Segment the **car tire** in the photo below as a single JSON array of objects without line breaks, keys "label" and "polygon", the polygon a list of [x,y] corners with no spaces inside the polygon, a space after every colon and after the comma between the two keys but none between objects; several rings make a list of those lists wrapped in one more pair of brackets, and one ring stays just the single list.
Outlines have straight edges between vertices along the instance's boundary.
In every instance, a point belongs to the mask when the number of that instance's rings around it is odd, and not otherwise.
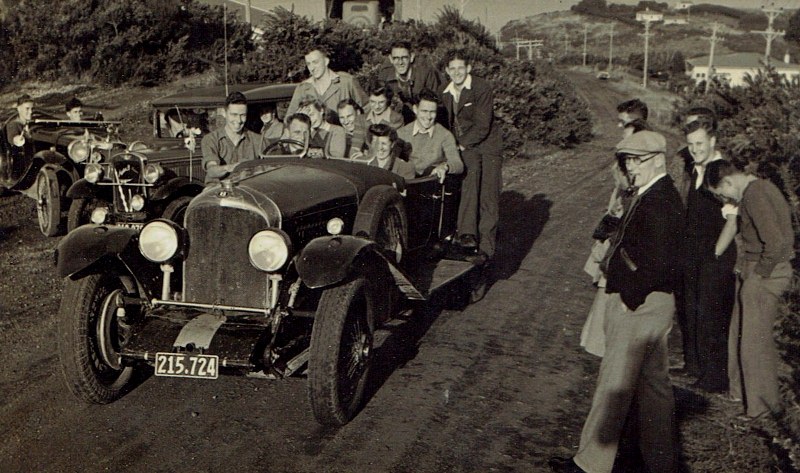
[{"label": "car tire", "polygon": [[45,236],[52,237],[62,234],[65,226],[65,222],[61,215],[63,194],[62,189],[55,171],[48,169],[43,169],[38,172],[36,183],[37,207],[37,216],[40,230]]},{"label": "car tire", "polygon": [[347,283],[325,290],[320,299],[311,335],[308,377],[308,395],[314,416],[320,424],[334,426],[344,425],[355,416],[361,406],[373,356],[375,295],[364,275]]},{"label": "car tire", "polygon": [[360,205],[354,222],[353,235],[368,238],[376,242],[382,249],[387,256],[391,257],[394,263],[399,263],[403,257],[403,252],[407,245],[407,218],[403,201],[399,193],[393,186],[381,185],[370,188],[364,196]]},{"label": "car tire", "polygon": [[93,210],[103,201],[93,198],[75,198],[70,204],[67,222],[67,231],[70,232],[83,225],[91,222],[91,217]]},{"label": "car tire", "polygon": [[128,334],[130,327],[123,322],[133,317],[135,308],[127,307],[126,314],[120,318],[117,310],[126,289],[120,278],[113,274],[91,274],[79,280],[66,280],[58,315],[58,332],[57,344],[62,371],[69,388],[78,398],[88,403],[103,404],[112,402],[123,395],[132,378],[134,368],[121,365],[118,354],[120,344]]},{"label": "car tire", "polygon": [[193,197],[191,196],[179,196],[170,202],[166,207],[162,214],[162,218],[170,220],[183,227],[186,210]]}]

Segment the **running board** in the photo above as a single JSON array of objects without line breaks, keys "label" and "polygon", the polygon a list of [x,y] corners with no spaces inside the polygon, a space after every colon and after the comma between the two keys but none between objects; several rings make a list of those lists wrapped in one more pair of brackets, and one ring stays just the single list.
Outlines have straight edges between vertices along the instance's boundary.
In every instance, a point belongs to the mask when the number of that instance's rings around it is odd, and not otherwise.
[{"label": "running board", "polygon": [[[413,265],[414,271],[409,277],[393,265],[389,265],[393,277],[398,288],[408,299],[425,301],[436,291],[464,276],[474,270],[480,270],[480,268],[470,262],[454,260],[443,259],[425,264]],[[416,285],[410,281],[417,281]]]}]

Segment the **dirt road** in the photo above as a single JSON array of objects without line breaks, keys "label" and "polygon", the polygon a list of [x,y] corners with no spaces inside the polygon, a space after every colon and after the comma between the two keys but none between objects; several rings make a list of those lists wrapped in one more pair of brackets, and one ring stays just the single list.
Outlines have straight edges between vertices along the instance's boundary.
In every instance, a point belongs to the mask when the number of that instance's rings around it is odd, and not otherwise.
[{"label": "dirt road", "polygon": [[[60,301],[61,283],[55,278],[51,255],[58,241],[38,235],[32,201],[21,196],[0,198],[0,353],[4,353],[0,369],[1,471],[16,472],[163,472],[184,471],[207,472],[478,472],[545,471],[548,456],[573,452],[591,397],[598,360],[578,348],[579,333],[594,292],[581,269],[591,243],[589,236],[610,192],[610,178],[606,170],[617,136],[614,107],[623,96],[599,86],[589,75],[576,78],[597,115],[597,140],[574,150],[557,152],[532,162],[511,162],[505,168],[498,262],[494,269],[494,283],[483,300],[462,310],[451,310],[449,298],[440,296],[406,323],[392,326],[378,352],[378,364],[369,403],[351,423],[338,430],[324,430],[315,423],[307,407],[304,379],[276,382],[227,377],[213,382],[147,378],[127,396],[108,406],[87,406],[75,400],[64,385],[55,354],[53,315]],[[692,467],[693,471],[760,471],[758,463],[721,469]],[[715,442],[706,456],[725,455]]]}]

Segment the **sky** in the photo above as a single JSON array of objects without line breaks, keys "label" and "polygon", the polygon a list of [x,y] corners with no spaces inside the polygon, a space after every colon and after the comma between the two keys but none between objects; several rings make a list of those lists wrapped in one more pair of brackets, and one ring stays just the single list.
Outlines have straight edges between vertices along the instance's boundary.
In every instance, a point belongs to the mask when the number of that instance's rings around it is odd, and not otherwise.
[{"label": "sky", "polygon": [[[476,19],[487,26],[491,32],[497,33],[503,25],[514,19],[519,19],[545,12],[565,10],[576,4],[580,0],[403,0],[402,12],[403,18],[420,18],[424,21],[433,21],[444,6],[449,5],[459,8],[464,2],[464,16],[469,19]],[[299,14],[317,18],[324,13],[323,0],[250,0],[253,8],[270,9],[280,5],[290,10],[294,4],[294,11]],[[709,3],[739,8],[758,8],[763,5],[775,5],[776,7],[793,8],[800,6],[800,0],[693,0],[694,4]],[[609,3],[630,4],[637,4],[639,0],[608,0]],[[227,0],[237,3],[246,3],[246,0]],[[673,4],[678,0],[658,0]],[[220,0],[209,2],[220,4]]]}]

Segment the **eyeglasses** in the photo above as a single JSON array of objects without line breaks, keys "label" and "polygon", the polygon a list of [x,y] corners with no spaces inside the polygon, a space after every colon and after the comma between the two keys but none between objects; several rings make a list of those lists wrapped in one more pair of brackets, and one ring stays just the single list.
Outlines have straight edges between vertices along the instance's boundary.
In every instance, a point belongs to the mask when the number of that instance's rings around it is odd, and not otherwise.
[{"label": "eyeglasses", "polygon": [[626,153],[616,153],[616,157],[618,161],[624,163],[626,167],[633,165],[637,166],[641,164],[650,160],[660,154],[659,152],[653,152],[643,155],[637,155]]}]

